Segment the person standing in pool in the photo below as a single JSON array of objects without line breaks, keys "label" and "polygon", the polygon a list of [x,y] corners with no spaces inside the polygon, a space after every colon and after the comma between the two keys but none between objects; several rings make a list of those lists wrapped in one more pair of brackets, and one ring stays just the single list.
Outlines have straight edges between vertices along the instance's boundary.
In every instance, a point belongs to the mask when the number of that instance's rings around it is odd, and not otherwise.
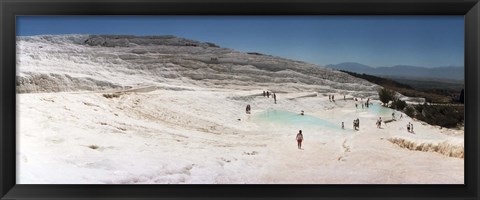
[{"label": "person standing in pool", "polygon": [[266,97],[266,93],[267,92],[263,91],[263,97]]},{"label": "person standing in pool", "polygon": [[296,136],[297,143],[298,149],[301,149],[301,144],[303,140],[303,137],[302,130],[299,130],[299,132]]},{"label": "person standing in pool", "polygon": [[342,129],[344,129],[344,122],[342,122]]},{"label": "person standing in pool", "polygon": [[274,102],[276,105],[276,95],[277,94],[273,93]]},{"label": "person standing in pool", "polygon": [[251,108],[249,104],[246,106],[246,113],[249,114],[250,114],[250,112]]},{"label": "person standing in pool", "polygon": [[268,98],[269,98],[270,94],[268,90],[266,93],[267,97]]},{"label": "person standing in pool", "polygon": [[410,129],[411,133],[414,133],[413,126],[413,124],[410,124]]}]

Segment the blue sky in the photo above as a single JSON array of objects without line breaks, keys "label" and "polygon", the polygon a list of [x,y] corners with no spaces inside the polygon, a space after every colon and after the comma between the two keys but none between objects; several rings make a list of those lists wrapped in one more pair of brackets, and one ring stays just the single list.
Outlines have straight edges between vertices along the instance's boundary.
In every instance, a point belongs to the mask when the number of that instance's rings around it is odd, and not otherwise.
[{"label": "blue sky", "polygon": [[17,35],[23,36],[53,34],[120,34],[143,35],[174,35],[196,40],[215,43],[223,47],[231,48],[242,51],[257,52],[299,60],[322,65],[346,62],[356,62],[376,67],[382,66],[409,65],[429,67],[452,66],[463,66],[464,60],[464,16],[19,16],[17,20]]}]

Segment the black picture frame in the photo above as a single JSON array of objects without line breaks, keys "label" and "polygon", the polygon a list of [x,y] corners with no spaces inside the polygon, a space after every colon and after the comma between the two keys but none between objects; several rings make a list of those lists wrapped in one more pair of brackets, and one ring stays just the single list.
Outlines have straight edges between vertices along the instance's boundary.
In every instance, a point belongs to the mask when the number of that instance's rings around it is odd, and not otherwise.
[{"label": "black picture frame", "polygon": [[[298,0],[187,0],[105,0],[101,1],[87,0],[71,0],[67,1],[51,0],[0,0],[0,44],[1,48],[0,61],[0,86],[1,90],[0,101],[0,111],[1,115],[0,126],[0,199],[152,199],[295,199],[299,198],[306,199],[455,199],[470,200],[479,199],[479,117],[479,88],[480,26],[480,4],[478,0]],[[16,184],[15,126],[16,122],[15,62],[15,17],[21,15],[465,15],[465,21],[465,184],[461,185],[35,185]]]}]

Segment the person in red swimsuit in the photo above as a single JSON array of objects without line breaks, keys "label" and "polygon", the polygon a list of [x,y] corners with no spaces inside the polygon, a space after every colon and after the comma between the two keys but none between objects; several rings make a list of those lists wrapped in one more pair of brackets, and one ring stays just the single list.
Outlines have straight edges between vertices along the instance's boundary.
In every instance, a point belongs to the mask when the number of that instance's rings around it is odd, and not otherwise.
[{"label": "person in red swimsuit", "polygon": [[296,136],[297,143],[298,147],[298,149],[301,149],[301,144],[303,140],[302,130],[299,130],[299,132]]}]

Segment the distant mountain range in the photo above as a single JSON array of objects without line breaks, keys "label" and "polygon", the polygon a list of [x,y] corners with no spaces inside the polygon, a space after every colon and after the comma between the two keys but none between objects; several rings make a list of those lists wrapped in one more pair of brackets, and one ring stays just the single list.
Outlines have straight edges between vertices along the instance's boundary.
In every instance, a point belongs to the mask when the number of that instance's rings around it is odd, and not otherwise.
[{"label": "distant mountain range", "polygon": [[363,73],[371,75],[386,77],[401,78],[408,78],[438,80],[438,79],[459,80],[464,80],[464,68],[459,66],[447,67],[441,67],[431,68],[414,66],[402,65],[398,65],[391,67],[373,67],[366,65],[358,63],[352,62],[346,62],[338,64],[330,64],[325,66],[334,69],[348,71],[362,74]]}]

